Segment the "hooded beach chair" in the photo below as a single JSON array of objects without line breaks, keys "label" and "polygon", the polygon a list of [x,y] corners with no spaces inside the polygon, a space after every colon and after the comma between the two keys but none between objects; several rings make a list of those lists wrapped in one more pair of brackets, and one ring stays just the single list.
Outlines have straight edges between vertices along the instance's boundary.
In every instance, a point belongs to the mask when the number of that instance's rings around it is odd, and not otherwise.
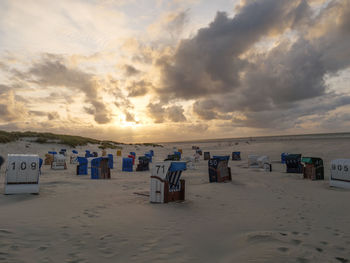
[{"label": "hooded beach chair", "polygon": [[350,189],[350,159],[337,159],[331,161],[331,171],[330,182],[330,186],[343,188]]},{"label": "hooded beach chair", "polygon": [[51,165],[53,161],[54,157],[54,156],[58,153],[54,151],[50,151],[46,154],[45,155],[44,165]]},{"label": "hooded beach chair", "polygon": [[210,152],[204,152],[204,158],[202,159],[206,160],[210,160]]},{"label": "hooded beach chair", "polygon": [[107,157],[98,157],[100,158],[95,158],[92,160],[91,161],[91,179],[110,179],[111,177],[109,165],[109,158]]},{"label": "hooded beach chair", "polygon": [[133,160],[135,159],[131,158],[123,158],[122,165],[122,171],[131,172],[133,171]]},{"label": "hooded beach chair", "polygon": [[301,163],[301,154],[289,154],[285,157],[286,159],[286,172],[289,173],[303,173],[303,167]]},{"label": "hooded beach chair", "polygon": [[38,194],[39,192],[40,163],[40,159],[38,155],[20,154],[8,154],[7,163],[7,167],[5,175],[5,194],[23,194],[21,193]]},{"label": "hooded beach chair", "polygon": [[121,150],[117,150],[116,155],[118,156],[122,156],[122,154]]},{"label": "hooded beach chair", "polygon": [[60,170],[67,169],[66,160],[65,156],[60,154],[56,154],[55,156],[54,154],[54,159],[51,165],[51,169],[56,170]]},{"label": "hooded beach chair", "polygon": [[232,152],[232,160],[237,161],[241,160],[241,155],[240,157],[241,152]]},{"label": "hooded beach chair", "polygon": [[219,182],[232,181],[231,171],[230,167],[228,167],[229,156],[213,156],[208,162],[209,181],[210,183],[215,182]]},{"label": "hooded beach chair", "polygon": [[183,171],[186,170],[186,162],[176,162],[166,161],[164,162],[159,162],[154,165],[152,169],[151,179],[150,186],[150,202],[155,203],[167,203],[173,201],[181,201],[185,200],[185,180],[181,179],[180,178]]},{"label": "hooded beach chair", "polygon": [[323,161],[321,158],[313,157],[302,157],[301,163],[302,161],[303,165],[303,177],[304,179],[319,180],[324,180],[324,170]]},{"label": "hooded beach chair", "polygon": [[149,161],[150,161],[149,157],[143,156],[141,156],[138,158],[139,162],[137,166],[136,171],[148,171],[149,169]]},{"label": "hooded beach chair", "polygon": [[76,174],[79,175],[87,175],[88,173],[88,159],[84,157],[77,157],[78,164],[77,167]]}]

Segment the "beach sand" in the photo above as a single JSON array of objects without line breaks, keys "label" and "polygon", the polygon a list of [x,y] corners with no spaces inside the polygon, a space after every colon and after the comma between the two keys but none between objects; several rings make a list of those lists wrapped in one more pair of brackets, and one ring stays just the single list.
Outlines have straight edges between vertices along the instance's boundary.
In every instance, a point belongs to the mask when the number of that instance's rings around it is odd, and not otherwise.
[{"label": "beach sand", "polygon": [[[134,150],[139,157],[152,148],[155,152],[155,160],[162,161],[174,146],[183,149],[183,156],[193,156],[192,145],[197,145],[204,151],[210,151],[211,155],[231,155],[232,151],[241,151],[242,161],[229,161],[232,173],[232,182],[210,184],[208,178],[208,163],[202,159],[196,166],[196,170],[186,170],[181,177],[186,180],[186,201],[182,203],[151,204],[148,197],[134,193],[148,194],[150,184],[150,172],[121,172],[121,157],[116,157],[116,150],[106,150],[114,154],[115,166],[111,174],[112,180],[92,180],[87,176],[75,176],[76,165],[69,164],[67,157],[68,170],[54,171],[43,164],[39,195],[4,195],[1,186],[0,205],[0,262],[202,262],[350,262],[350,190],[329,188],[329,167],[331,159],[350,158],[350,139],[318,139],[259,141],[239,141],[231,140],[216,142],[186,143],[168,143],[164,148],[126,145],[122,151],[124,157]],[[301,153],[305,156],[321,157],[325,164],[325,181],[305,181],[300,174],[286,174],[284,165],[280,164],[280,152]],[[8,153],[26,153],[39,154],[42,159],[47,151],[65,148],[70,152],[69,147],[57,145],[32,143],[26,148],[27,142],[19,141],[0,145],[0,155],[6,158]],[[273,173],[247,167],[247,154],[268,155],[272,161]],[[86,149],[101,151],[92,146],[77,148],[81,154]],[[5,165],[1,169],[0,185],[4,183]]]}]

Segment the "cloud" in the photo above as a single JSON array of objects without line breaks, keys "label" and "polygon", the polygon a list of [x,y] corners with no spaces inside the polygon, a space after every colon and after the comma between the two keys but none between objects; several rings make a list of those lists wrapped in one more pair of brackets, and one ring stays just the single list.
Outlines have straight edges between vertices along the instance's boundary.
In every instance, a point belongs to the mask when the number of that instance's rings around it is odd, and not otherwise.
[{"label": "cloud", "polygon": [[142,72],[140,71],[133,66],[131,65],[124,65],[124,71],[127,77],[128,76],[132,76],[137,75]]},{"label": "cloud", "polygon": [[[332,94],[327,89],[325,77],[350,67],[350,35],[346,34],[349,21],[350,4],[343,1],[332,1],[316,14],[305,0],[287,0],[281,1],[263,0],[261,1],[243,1],[234,17],[230,18],[224,13],[218,12],[214,20],[208,27],[200,29],[194,37],[181,41],[173,56],[161,57],[158,61],[162,81],[161,86],[155,89],[163,106],[173,100],[193,101],[192,112],[203,121],[216,120],[231,121],[233,126],[261,128],[276,127],[284,128],[293,127],[306,116],[314,114],[320,116],[347,104],[347,98],[340,99],[341,94]],[[268,40],[273,41],[268,49],[257,48],[259,43]],[[319,103],[324,104],[320,109]],[[317,30],[317,34],[311,32]]]},{"label": "cloud", "polygon": [[172,121],[173,122],[182,122],[186,121],[186,117],[184,115],[184,110],[181,106],[177,106],[175,105],[167,108],[166,111],[168,119]]},{"label": "cloud", "polygon": [[16,101],[15,96],[13,91],[5,91],[7,92],[2,91],[0,98],[0,121],[10,122],[17,121],[21,121],[27,118],[29,114],[26,108],[23,103]]},{"label": "cloud", "polygon": [[60,116],[58,112],[51,112],[47,113],[47,115],[48,120],[52,121],[50,120],[56,120],[60,119]]},{"label": "cloud", "polygon": [[131,97],[137,97],[146,95],[150,88],[151,89],[153,87],[152,83],[149,82],[144,80],[139,80],[141,81],[134,81],[127,87],[128,93],[129,91],[128,96]]},{"label": "cloud", "polygon": [[89,110],[86,112],[94,116],[95,121],[100,124],[105,124],[110,122],[111,120],[110,114],[108,109],[101,98],[100,92],[102,88],[94,75],[89,73],[84,72],[77,68],[70,68],[64,64],[64,59],[60,56],[50,54],[46,54],[40,61],[33,64],[26,74],[28,79],[32,82],[40,86],[49,87],[58,87],[70,89],[73,89],[77,92],[82,92],[85,96],[85,101],[91,105]]},{"label": "cloud", "polygon": [[162,79],[162,86],[158,91],[162,99],[166,101],[169,97],[187,99],[202,97],[220,92],[229,92],[240,86],[240,73],[248,63],[239,57],[243,54],[264,36],[283,32],[286,28],[290,29],[298,25],[309,12],[309,8],[305,1],[295,1],[285,0],[281,1],[267,0],[262,1],[248,1],[233,18],[229,18],[225,12],[218,12],[214,20],[208,27],[200,29],[193,38],[182,40],[170,62],[163,58],[158,60],[161,69]]},{"label": "cloud", "polygon": [[169,120],[173,122],[184,122],[187,120],[184,114],[184,110],[181,105],[180,107],[179,105],[165,106],[161,103],[149,103],[147,107],[148,113],[148,114],[155,122],[156,123],[162,123],[166,121],[167,120]]}]

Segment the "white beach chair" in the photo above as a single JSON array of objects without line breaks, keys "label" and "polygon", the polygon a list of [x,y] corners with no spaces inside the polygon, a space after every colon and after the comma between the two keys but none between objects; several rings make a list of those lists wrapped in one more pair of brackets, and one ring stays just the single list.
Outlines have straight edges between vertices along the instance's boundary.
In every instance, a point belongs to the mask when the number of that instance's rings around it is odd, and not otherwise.
[{"label": "white beach chair", "polygon": [[185,198],[185,181],[180,179],[182,171],[186,169],[186,162],[176,162],[166,161],[164,162],[156,162],[152,168],[151,180],[150,185],[150,202],[155,203],[166,203],[171,201],[184,200]]},{"label": "white beach chair", "polygon": [[12,154],[8,154],[7,167],[5,175],[5,194],[20,194],[24,193],[39,194],[39,177],[40,173],[39,164],[39,155]]},{"label": "white beach chair", "polygon": [[54,159],[51,165],[51,169],[58,170],[60,170],[67,169],[66,160],[65,156],[61,154],[56,154],[55,156],[54,154]]},{"label": "white beach chair", "polygon": [[350,159],[337,159],[331,161],[331,171],[330,182],[330,186],[335,187],[350,189]]}]

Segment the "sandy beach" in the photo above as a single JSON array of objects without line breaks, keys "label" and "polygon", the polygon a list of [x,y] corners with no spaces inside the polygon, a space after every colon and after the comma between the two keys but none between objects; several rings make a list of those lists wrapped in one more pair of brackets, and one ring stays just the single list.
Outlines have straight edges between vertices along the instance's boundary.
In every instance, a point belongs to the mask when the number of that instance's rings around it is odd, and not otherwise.
[{"label": "sandy beach", "polygon": [[[210,184],[208,178],[208,162],[201,159],[194,170],[186,170],[182,177],[186,182],[186,201],[182,203],[150,204],[147,195],[150,185],[150,172],[121,172],[121,157],[116,158],[115,151],[109,150],[116,159],[111,180],[92,180],[87,176],[75,176],[76,165],[68,164],[68,170],[55,171],[43,164],[39,195],[0,195],[0,262],[212,262],[348,262],[350,258],[350,220],[349,215],[350,203],[346,201],[349,196],[349,190],[329,188],[329,164],[332,159],[349,157],[350,153],[350,141],[334,139],[313,140],[264,141],[239,142],[237,146],[234,141],[167,144],[163,148],[155,147],[155,160],[162,161],[174,146],[183,149],[183,156],[193,156],[192,145],[197,145],[204,151],[210,151],[212,155],[227,155],[237,150],[242,152],[242,161],[229,161],[232,172],[232,182]],[[325,181],[305,181],[300,174],[285,174],[285,165],[280,164],[280,152],[300,153],[304,155],[322,157],[325,163]],[[39,153],[42,158],[48,150],[58,150],[64,146],[33,143],[26,149],[25,142],[0,144],[0,154],[6,157],[7,153]],[[267,154],[272,162],[273,172],[265,172],[259,169],[252,169],[247,167],[247,154]],[[123,156],[134,150],[138,156],[152,148],[128,145],[122,149]],[[93,145],[76,149],[81,153],[86,149],[95,150]],[[1,170],[1,182],[3,186],[5,166]]]}]

